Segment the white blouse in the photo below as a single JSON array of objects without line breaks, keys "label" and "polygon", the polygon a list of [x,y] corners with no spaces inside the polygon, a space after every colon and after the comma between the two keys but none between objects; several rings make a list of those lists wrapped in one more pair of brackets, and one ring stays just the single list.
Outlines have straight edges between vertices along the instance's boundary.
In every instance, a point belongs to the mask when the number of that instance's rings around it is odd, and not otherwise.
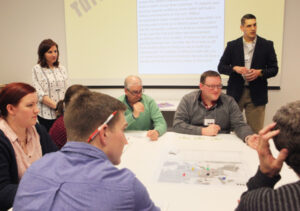
[{"label": "white blouse", "polygon": [[45,119],[56,119],[55,110],[42,103],[43,97],[47,96],[57,103],[58,101],[63,99],[67,88],[67,84],[68,78],[65,67],[61,66],[52,69],[48,68],[42,68],[39,63],[33,67],[32,73],[33,85],[37,92],[39,101],[38,106],[40,110],[39,116]]}]

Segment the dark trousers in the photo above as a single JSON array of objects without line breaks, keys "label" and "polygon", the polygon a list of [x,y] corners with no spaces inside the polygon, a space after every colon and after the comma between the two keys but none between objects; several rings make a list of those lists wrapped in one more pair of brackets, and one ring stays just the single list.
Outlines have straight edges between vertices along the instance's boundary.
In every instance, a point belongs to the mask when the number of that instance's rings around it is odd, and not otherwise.
[{"label": "dark trousers", "polygon": [[56,119],[51,120],[42,118],[43,117],[38,116],[38,120],[40,124],[44,126],[46,129],[48,133],[49,131]]}]

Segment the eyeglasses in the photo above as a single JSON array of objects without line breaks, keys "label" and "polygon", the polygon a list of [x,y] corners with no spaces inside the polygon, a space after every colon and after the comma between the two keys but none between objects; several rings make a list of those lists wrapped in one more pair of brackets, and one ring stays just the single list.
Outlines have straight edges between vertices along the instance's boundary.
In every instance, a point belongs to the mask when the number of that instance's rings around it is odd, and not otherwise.
[{"label": "eyeglasses", "polygon": [[208,87],[208,88],[212,90],[217,88],[218,89],[222,89],[223,85],[222,84],[216,85],[212,85],[202,84],[204,85]]},{"label": "eyeglasses", "polygon": [[138,91],[131,91],[128,89],[127,89],[129,93],[131,93],[133,95],[138,95],[143,93],[144,91],[144,89],[142,89]]},{"label": "eyeglasses", "polygon": [[97,135],[103,127],[103,126],[108,124],[112,118],[116,115],[117,111],[114,111],[104,122],[104,123],[99,126],[90,136],[88,140],[88,143],[90,143]]}]

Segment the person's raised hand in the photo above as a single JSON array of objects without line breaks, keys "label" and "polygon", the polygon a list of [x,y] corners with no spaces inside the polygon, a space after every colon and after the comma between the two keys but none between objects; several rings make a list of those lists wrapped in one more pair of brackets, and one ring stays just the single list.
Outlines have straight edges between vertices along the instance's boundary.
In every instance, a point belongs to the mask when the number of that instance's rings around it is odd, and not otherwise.
[{"label": "person's raised hand", "polygon": [[140,102],[136,102],[138,103],[133,104],[133,116],[136,118],[138,118],[141,112],[144,112],[144,105]]},{"label": "person's raised hand", "polygon": [[279,154],[276,159],[273,156],[270,149],[269,140],[270,139],[279,134],[279,130],[272,130],[276,124],[277,123],[273,123],[263,128],[259,133],[259,141],[258,145],[257,150],[259,156],[260,164],[260,171],[269,177],[273,177],[279,173],[282,167],[284,160],[287,158],[288,154],[288,150],[284,148],[280,150]]},{"label": "person's raised hand", "polygon": [[252,135],[246,140],[246,144],[250,147],[255,150],[257,150],[258,145],[259,141],[259,135],[255,134]]}]

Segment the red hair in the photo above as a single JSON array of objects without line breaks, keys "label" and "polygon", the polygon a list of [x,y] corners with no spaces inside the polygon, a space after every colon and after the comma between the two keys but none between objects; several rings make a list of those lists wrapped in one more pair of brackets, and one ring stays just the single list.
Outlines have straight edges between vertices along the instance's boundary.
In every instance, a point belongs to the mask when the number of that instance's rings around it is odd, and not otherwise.
[{"label": "red hair", "polygon": [[8,113],[6,108],[8,104],[10,104],[16,106],[17,106],[22,98],[28,94],[36,92],[35,88],[28,84],[19,82],[21,83],[13,83],[7,84],[5,87],[4,86],[0,92],[0,116],[6,118]]}]

